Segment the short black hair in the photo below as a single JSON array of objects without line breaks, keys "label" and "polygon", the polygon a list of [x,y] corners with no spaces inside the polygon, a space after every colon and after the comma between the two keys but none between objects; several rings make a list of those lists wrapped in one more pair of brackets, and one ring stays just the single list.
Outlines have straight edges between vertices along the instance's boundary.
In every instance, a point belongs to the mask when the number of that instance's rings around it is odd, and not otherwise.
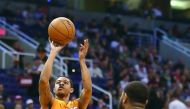
[{"label": "short black hair", "polygon": [[148,92],[149,94],[148,87],[146,85],[139,81],[133,81],[129,83],[125,88],[125,90],[124,90],[128,97],[129,101],[135,103],[139,103],[146,104],[146,102],[148,99]]},{"label": "short black hair", "polygon": [[72,88],[74,88],[74,85],[72,79],[70,77],[63,75],[64,76],[59,76],[56,80],[61,77],[65,77],[65,78],[69,79],[70,83]]}]

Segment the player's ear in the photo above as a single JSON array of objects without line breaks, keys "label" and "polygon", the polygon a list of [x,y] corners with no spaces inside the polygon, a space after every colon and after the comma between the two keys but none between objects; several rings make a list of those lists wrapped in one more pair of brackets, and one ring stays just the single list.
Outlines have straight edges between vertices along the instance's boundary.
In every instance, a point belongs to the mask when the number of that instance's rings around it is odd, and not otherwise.
[{"label": "player's ear", "polygon": [[146,106],[148,104],[148,100],[146,100]]},{"label": "player's ear", "polygon": [[55,88],[54,86],[53,91],[55,94]]},{"label": "player's ear", "polygon": [[126,104],[128,100],[128,97],[126,93],[124,93],[123,102]]},{"label": "player's ear", "polygon": [[71,88],[70,93],[73,93],[74,92],[74,88]]},{"label": "player's ear", "polygon": [[121,100],[122,102],[126,101],[127,97],[127,94],[124,92],[123,91],[120,98],[120,102]]},{"label": "player's ear", "polygon": [[119,109],[125,109],[125,105],[127,100],[127,94],[124,92],[122,92],[120,99],[119,105]]}]

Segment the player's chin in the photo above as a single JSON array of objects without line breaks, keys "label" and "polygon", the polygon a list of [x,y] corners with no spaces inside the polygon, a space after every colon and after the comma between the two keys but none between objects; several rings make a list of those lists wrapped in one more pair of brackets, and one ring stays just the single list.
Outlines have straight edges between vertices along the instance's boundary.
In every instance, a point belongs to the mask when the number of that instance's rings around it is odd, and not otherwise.
[{"label": "player's chin", "polygon": [[63,92],[57,92],[56,95],[62,97],[60,96],[65,96],[65,93]]}]

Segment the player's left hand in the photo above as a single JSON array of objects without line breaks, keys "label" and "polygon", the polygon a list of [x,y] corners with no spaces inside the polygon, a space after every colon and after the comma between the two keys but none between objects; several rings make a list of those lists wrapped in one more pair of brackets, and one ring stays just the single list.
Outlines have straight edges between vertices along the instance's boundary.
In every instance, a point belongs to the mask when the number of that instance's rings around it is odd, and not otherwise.
[{"label": "player's left hand", "polygon": [[79,53],[79,60],[80,60],[84,59],[88,51],[89,45],[88,39],[85,39],[84,42],[84,44],[80,44]]}]

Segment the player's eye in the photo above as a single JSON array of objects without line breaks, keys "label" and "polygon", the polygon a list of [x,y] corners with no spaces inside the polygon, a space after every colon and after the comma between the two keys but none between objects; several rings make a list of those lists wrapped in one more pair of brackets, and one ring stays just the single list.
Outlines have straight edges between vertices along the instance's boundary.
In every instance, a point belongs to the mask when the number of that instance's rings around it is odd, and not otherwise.
[{"label": "player's eye", "polygon": [[60,81],[57,81],[56,84],[60,84]]},{"label": "player's eye", "polygon": [[66,82],[65,80],[64,84],[68,84],[67,80]]}]

